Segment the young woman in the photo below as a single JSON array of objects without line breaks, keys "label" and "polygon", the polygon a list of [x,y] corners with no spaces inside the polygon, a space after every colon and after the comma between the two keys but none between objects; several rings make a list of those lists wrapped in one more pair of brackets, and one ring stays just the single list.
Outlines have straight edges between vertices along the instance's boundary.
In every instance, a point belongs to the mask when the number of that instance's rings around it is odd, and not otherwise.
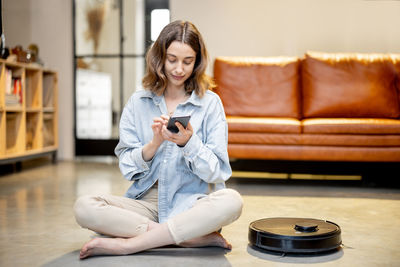
[{"label": "young woman", "polygon": [[[205,73],[208,55],[200,33],[192,23],[183,21],[175,21],[165,27],[147,55],[147,68],[143,83],[145,89],[134,93],[126,105],[122,114],[120,124],[120,140],[115,150],[121,171],[125,178],[134,182],[124,197],[104,195],[100,196],[82,196],[76,202],[74,208],[76,220],[81,226],[114,238],[95,238],[84,245],[80,253],[80,259],[99,254],[118,255],[130,254],[156,247],[174,244],[185,247],[218,246],[231,250],[231,246],[219,233],[220,229],[236,220],[241,215],[242,205],[242,198],[235,190],[225,188],[225,181],[232,175],[227,152],[227,125],[222,104],[218,96],[209,90],[215,85]],[[176,121],[179,132],[175,134],[166,128],[170,116],[192,116],[186,128]]]}]

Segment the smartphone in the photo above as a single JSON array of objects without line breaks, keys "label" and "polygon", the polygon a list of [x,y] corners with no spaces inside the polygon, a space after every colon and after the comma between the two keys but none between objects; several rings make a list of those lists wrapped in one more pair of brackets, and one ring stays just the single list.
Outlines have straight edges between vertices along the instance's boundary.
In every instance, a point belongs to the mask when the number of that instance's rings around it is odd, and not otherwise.
[{"label": "smartphone", "polygon": [[178,133],[179,131],[178,127],[175,124],[175,122],[178,122],[182,124],[184,128],[186,128],[191,117],[192,116],[181,116],[179,117],[171,117],[168,122],[167,129],[172,132],[174,133]]}]

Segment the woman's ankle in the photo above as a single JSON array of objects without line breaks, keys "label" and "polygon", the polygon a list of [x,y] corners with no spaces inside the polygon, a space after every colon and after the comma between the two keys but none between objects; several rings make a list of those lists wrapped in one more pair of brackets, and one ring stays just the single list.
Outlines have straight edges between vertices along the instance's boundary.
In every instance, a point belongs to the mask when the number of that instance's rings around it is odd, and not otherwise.
[{"label": "woman's ankle", "polygon": [[148,228],[147,231],[151,231],[151,230],[156,228],[160,226],[160,224],[156,222],[150,220],[148,224]]}]

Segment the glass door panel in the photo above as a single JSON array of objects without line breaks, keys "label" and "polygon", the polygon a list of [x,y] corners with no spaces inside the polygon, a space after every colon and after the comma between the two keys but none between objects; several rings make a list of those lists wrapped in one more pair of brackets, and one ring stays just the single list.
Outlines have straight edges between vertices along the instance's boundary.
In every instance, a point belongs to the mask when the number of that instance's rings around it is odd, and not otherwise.
[{"label": "glass door panel", "polygon": [[76,56],[100,54],[108,54],[119,55],[120,51],[120,38],[120,11],[118,1],[104,0],[75,0],[75,24]]},{"label": "glass door panel", "polygon": [[145,68],[145,54],[146,46],[152,42],[148,38],[150,30],[148,24],[151,10],[158,8],[168,8],[168,0],[73,0],[74,57],[75,73],[74,79],[75,91],[75,155],[112,155],[119,138],[119,122],[122,110],[132,93],[141,88],[141,81],[143,77]]}]

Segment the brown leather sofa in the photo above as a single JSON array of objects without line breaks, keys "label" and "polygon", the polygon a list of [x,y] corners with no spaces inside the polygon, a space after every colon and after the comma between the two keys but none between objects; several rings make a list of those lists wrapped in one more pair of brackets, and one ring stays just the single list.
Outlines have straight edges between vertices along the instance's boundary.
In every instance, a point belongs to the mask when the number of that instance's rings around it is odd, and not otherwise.
[{"label": "brown leather sofa", "polygon": [[214,75],[217,85],[215,92],[221,97],[227,117],[229,133],[228,149],[230,158],[235,159],[299,160],[308,161],[400,162],[400,55],[388,54],[335,54],[308,52],[303,58],[285,57],[274,58],[224,57],[215,58]]}]

